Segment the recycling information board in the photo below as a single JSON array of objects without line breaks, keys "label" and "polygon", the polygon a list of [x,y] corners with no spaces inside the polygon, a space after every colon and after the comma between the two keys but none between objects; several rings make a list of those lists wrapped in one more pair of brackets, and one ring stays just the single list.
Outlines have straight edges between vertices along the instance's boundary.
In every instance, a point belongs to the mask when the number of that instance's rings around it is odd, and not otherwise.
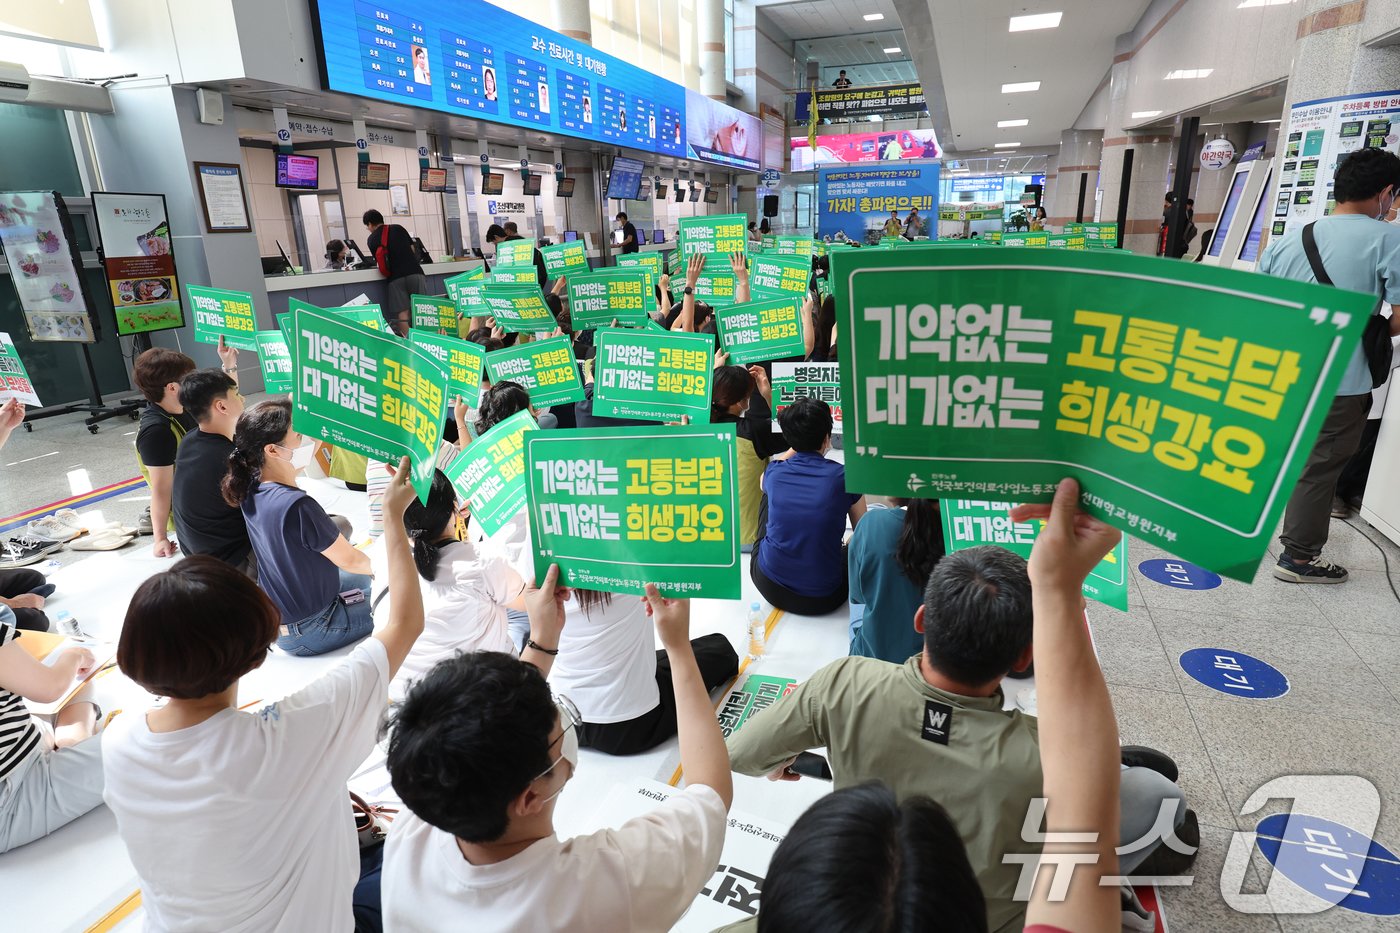
[{"label": "recycling information board", "polygon": [[678,421],[686,415],[692,423],[709,423],[714,340],[709,336],[604,327],[597,332],[594,368],[593,414],[605,417]]},{"label": "recycling information board", "polygon": [[460,497],[469,504],[471,518],[488,538],[493,536],[525,506],[524,434],[539,427],[529,411],[525,409],[500,422],[475,440],[443,470]]},{"label": "recycling information board", "polygon": [[251,293],[191,285],[186,288],[195,316],[195,341],[203,343],[218,344],[220,336],[224,338],[226,345],[241,350],[257,350],[255,335],[257,328]]},{"label": "recycling information board", "polygon": [[512,381],[521,385],[529,392],[532,404],[538,408],[578,401],[585,398],[569,336],[560,336],[486,353],[485,362],[488,381],[494,384],[501,381]]}]

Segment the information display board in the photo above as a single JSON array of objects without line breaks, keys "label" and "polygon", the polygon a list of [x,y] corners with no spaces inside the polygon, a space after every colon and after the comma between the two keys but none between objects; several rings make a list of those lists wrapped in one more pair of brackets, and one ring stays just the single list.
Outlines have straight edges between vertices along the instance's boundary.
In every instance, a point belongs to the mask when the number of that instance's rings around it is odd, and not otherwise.
[{"label": "information display board", "polygon": [[72,222],[61,194],[55,191],[0,193],[0,245],[4,252],[31,341],[92,343],[97,340],[99,333],[92,296],[88,294],[82,275],[82,260],[74,240]]},{"label": "information display board", "polygon": [[185,323],[164,194],[92,193],[92,200],[102,251],[103,265],[120,335],[125,336],[183,327]]},{"label": "information display board", "polygon": [[833,419],[833,435],[843,435],[843,415],[839,364],[835,362],[807,362],[797,363],[774,362],[772,366],[771,382],[773,419],[772,426],[775,433],[781,432],[777,416],[798,398],[810,397],[824,401],[829,405]]},{"label": "information display board", "polygon": [[936,162],[861,168],[821,168],[818,172],[818,236],[833,237],[840,233],[857,242],[866,242],[869,234],[877,234],[893,210],[902,219],[915,207],[925,216],[935,215],[938,208],[939,186],[939,166]]}]

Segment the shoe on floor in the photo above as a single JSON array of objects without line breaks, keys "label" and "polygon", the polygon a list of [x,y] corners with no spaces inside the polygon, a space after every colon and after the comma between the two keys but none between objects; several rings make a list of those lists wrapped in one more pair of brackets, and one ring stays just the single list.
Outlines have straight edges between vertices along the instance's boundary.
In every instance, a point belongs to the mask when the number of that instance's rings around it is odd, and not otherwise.
[{"label": "shoe on floor", "polygon": [[84,533],[83,529],[75,528],[55,516],[51,515],[38,520],[29,522],[24,533],[28,536],[41,541],[63,543],[71,540]]},{"label": "shoe on floor", "polygon": [[115,550],[126,546],[134,540],[133,536],[109,530],[104,530],[75,540],[69,545],[72,550],[79,551],[106,551]]},{"label": "shoe on floor", "polygon": [[1305,563],[1296,563],[1284,553],[1279,559],[1273,571],[1274,577],[1284,582],[1310,584],[1333,584],[1345,582],[1349,576],[1346,569],[1319,556],[1313,558]]},{"label": "shoe on floor", "polygon": [[1178,781],[1179,771],[1175,761],[1161,751],[1145,746],[1130,745],[1121,747],[1120,752],[1122,764],[1129,767],[1146,767],[1162,775],[1174,783]]},{"label": "shoe on floor", "polygon": [[46,599],[54,593],[57,587],[54,584],[47,582],[29,591],[31,595],[35,595],[40,597]]},{"label": "shoe on floor", "polygon": [[1194,810],[1187,808],[1181,825],[1174,830],[1175,838],[1192,850],[1188,853],[1182,853],[1163,842],[1155,848],[1131,874],[1136,877],[1156,877],[1173,876],[1186,874],[1195,862],[1200,843],[1200,834],[1197,816]]},{"label": "shoe on floor", "polygon": [[1131,888],[1124,886],[1121,890],[1121,911],[1122,929],[1134,933],[1152,933],[1156,928],[1156,917],[1154,912],[1147,911]]},{"label": "shoe on floor", "polygon": [[1331,517],[1337,519],[1346,519],[1352,514],[1352,510],[1350,506],[1339,497],[1332,497],[1330,513]]},{"label": "shoe on floor", "polygon": [[153,535],[153,526],[150,509],[146,508],[138,520],[136,528],[137,534],[146,536]]},{"label": "shoe on floor", "polygon": [[0,570],[18,568],[28,566],[42,561],[50,552],[42,548],[26,546],[11,540],[0,543]]},{"label": "shoe on floor", "polygon": [[55,553],[64,547],[64,542],[49,541],[36,538],[26,533],[22,533],[8,538],[8,542],[22,548],[37,550],[44,555]]}]

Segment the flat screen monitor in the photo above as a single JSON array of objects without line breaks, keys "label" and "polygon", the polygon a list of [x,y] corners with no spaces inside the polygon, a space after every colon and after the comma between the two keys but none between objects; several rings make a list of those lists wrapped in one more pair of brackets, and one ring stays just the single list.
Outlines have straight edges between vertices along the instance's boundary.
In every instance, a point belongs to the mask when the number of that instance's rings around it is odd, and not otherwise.
[{"label": "flat screen monitor", "polygon": [[541,189],[543,176],[538,174],[532,174],[523,178],[523,194],[526,196],[537,196],[541,194]]},{"label": "flat screen monitor", "polygon": [[637,229],[637,241],[638,245],[645,245],[647,242],[646,231],[642,229]]},{"label": "flat screen monitor", "polygon": [[686,201],[686,189],[680,185],[675,186],[675,200],[677,203]]},{"label": "flat screen monitor", "polygon": [[564,242],[573,242],[578,240],[578,231],[570,230],[566,230],[563,234],[563,238]]},{"label": "flat screen monitor", "polygon": [[488,173],[483,175],[482,182],[481,193],[485,195],[499,195],[503,193],[504,177],[503,173]]},{"label": "flat screen monitor", "polygon": [[270,257],[264,256],[259,258],[261,259],[262,271],[265,276],[276,275],[280,275],[288,271],[291,267],[287,260],[282,256],[274,256]]},{"label": "flat screen monitor", "polygon": [[445,169],[439,168],[420,168],[419,192],[445,192],[447,187],[447,173]]},{"label": "flat screen monitor", "polygon": [[625,200],[638,198],[644,166],[640,160],[620,156],[616,156],[613,161],[608,180],[607,198]]},{"label": "flat screen monitor", "polygon": [[668,191],[668,186],[664,184],[660,184],[656,186],[654,195],[656,200],[663,200],[666,198]]},{"label": "flat screen monitor", "polygon": [[690,190],[688,201],[692,202],[696,202],[700,201],[702,194],[702,189],[698,187],[692,186]]},{"label": "flat screen monitor", "polygon": [[715,204],[718,200],[718,189],[709,188],[704,191],[704,202],[710,204]]},{"label": "flat screen monitor", "polygon": [[564,198],[573,198],[575,187],[577,179],[572,177],[566,177],[558,181],[557,186],[557,196]]},{"label": "flat screen monitor", "polygon": [[318,188],[319,160],[316,156],[307,156],[285,153],[275,153],[276,169],[275,183],[277,187],[314,190]]},{"label": "flat screen monitor", "polygon": [[624,231],[620,230],[614,230],[611,237],[613,245],[622,245],[624,238]]},{"label": "flat screen monitor", "polygon": [[390,186],[390,163],[360,162],[358,166],[358,188],[373,190],[388,190]]},{"label": "flat screen monitor", "polygon": [[1211,257],[1219,257],[1231,225],[1238,210],[1240,201],[1249,176],[1249,171],[1236,171],[1232,181],[1231,186],[1219,218],[1208,253]]},{"label": "flat screen monitor", "polygon": [[665,242],[665,231],[662,229],[655,229],[652,233],[652,242],[655,244],[660,244]]},{"label": "flat screen monitor", "polygon": [[1262,232],[1267,213],[1267,199],[1265,195],[1270,181],[1266,178],[1248,229],[1247,235],[1241,246],[1237,258],[1239,262],[1253,264],[1258,261]]}]

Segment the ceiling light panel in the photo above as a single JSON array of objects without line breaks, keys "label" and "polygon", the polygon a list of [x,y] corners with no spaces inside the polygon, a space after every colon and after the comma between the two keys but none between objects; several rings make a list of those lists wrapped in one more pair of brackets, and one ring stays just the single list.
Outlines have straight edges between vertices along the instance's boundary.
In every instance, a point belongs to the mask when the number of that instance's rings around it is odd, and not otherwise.
[{"label": "ceiling light panel", "polygon": [[1059,27],[1063,12],[1051,12],[1047,13],[1023,15],[1010,17],[1009,26],[1009,32],[1015,32],[1028,31],[1055,28]]},{"label": "ceiling light panel", "polygon": [[1007,83],[1002,85],[1002,93],[1018,93],[1038,91],[1042,82],[1036,81],[1031,82]]},{"label": "ceiling light panel", "polygon": [[997,121],[997,128],[1005,128],[1027,126],[1029,122],[1028,119],[1010,119],[1010,120]]}]

